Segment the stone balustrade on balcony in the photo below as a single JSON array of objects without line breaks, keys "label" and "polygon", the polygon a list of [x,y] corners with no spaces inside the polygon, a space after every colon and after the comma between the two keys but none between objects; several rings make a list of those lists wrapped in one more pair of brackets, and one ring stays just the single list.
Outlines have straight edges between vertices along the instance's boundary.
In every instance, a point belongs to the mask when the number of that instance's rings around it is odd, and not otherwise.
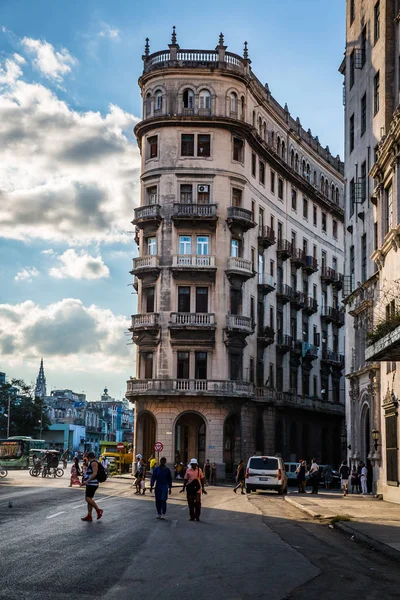
[{"label": "stone balustrade on balcony", "polygon": [[238,315],[232,315],[227,315],[226,326],[227,330],[244,332],[248,333],[252,333],[254,329],[253,322],[251,318],[246,316]]},{"label": "stone balustrade on balcony", "polygon": [[200,219],[204,222],[204,219],[208,219],[217,220],[217,205],[215,204],[179,203],[175,203],[173,206],[173,210],[172,219]]},{"label": "stone balustrade on balcony", "polygon": [[250,397],[254,396],[254,385],[248,382],[229,380],[189,379],[158,379],[140,380],[132,379],[127,381],[127,396],[150,395],[189,395],[195,392],[206,394],[212,396],[233,396]]},{"label": "stone balustrade on balcony", "polygon": [[157,328],[160,326],[159,319],[159,313],[144,313],[142,314],[138,314],[132,315],[132,319],[131,330],[134,331],[145,329]]},{"label": "stone balustrade on balcony", "polygon": [[215,318],[215,314],[211,313],[195,313],[173,312],[171,315],[171,320],[170,325],[176,327],[188,327],[188,326],[197,328],[214,328],[216,325]]},{"label": "stone balustrade on balcony", "polygon": [[188,255],[185,254],[181,255],[173,255],[173,262],[171,266],[181,268],[188,268],[192,269],[194,267],[197,269],[204,269],[215,268],[215,256],[211,255]]},{"label": "stone balustrade on balcony", "polygon": [[161,209],[160,205],[156,204],[151,204],[135,208],[135,217],[132,224],[142,227],[146,223],[154,223],[158,224],[161,220]]}]

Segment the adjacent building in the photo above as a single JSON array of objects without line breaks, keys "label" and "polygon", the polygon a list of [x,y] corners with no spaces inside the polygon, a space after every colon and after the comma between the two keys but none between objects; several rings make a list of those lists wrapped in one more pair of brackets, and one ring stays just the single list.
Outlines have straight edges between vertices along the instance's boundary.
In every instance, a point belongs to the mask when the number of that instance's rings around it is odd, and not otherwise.
[{"label": "adjacent building", "polygon": [[399,35],[400,8],[397,0],[380,0],[373,2],[358,0],[347,0],[347,16],[346,53],[340,69],[344,75],[345,125],[345,174],[347,190],[346,213],[346,268],[344,282],[344,300],[348,317],[346,321],[346,386],[347,442],[350,460],[357,465],[363,460],[369,467],[369,490],[383,493],[385,499],[400,501],[399,486],[397,401],[399,390],[399,375],[396,368],[396,342],[394,333],[397,323],[399,287],[397,283],[400,263],[398,257],[398,160],[397,156],[398,136],[400,74],[399,67],[400,44]]},{"label": "adjacent building", "polygon": [[343,164],[291,115],[287,106],[282,107],[252,71],[246,42],[242,56],[228,52],[221,33],[216,50],[180,49],[174,29],[168,49],[150,54],[148,39],[143,57],[144,70],[139,80],[143,101],[143,120],[134,128],[141,153],[141,206],[134,211],[140,257],[133,259],[134,286],[138,292],[138,312],[132,316],[131,332],[137,347],[137,378],[129,379],[126,397],[136,403],[135,434],[136,451],[150,457],[155,440],[162,442],[168,462],[187,461],[193,456],[217,462],[219,478],[232,471],[237,461],[254,453],[278,453],[290,460],[314,456],[324,463],[340,461],[343,441],[344,387],[342,376],[344,365],[344,315],[341,309],[344,263],[344,213]]}]

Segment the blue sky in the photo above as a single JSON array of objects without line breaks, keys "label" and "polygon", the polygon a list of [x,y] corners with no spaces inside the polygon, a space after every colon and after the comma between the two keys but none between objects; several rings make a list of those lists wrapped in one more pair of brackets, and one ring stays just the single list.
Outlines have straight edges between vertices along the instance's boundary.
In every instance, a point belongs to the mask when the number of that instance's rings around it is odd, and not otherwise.
[{"label": "blue sky", "polygon": [[240,2],[186,2],[183,7],[156,0],[148,4],[130,0],[96,1],[1,0],[0,23],[0,371],[32,381],[35,377],[43,354],[49,387],[83,389],[91,400],[97,398],[106,384],[116,398],[124,392],[126,378],[134,374],[134,352],[125,333],[136,304],[128,274],[135,251],[130,224],[139,196],[139,158],[132,130],[141,113],[141,101],[137,80],[141,72],[144,40],[148,35],[152,53],[168,47],[172,25],[176,25],[180,48],[214,49],[222,30],[229,50],[240,54],[247,39],[253,71],[262,82],[268,82],[272,94],[283,105],[286,101],[292,114],[335,154],[343,155],[342,79],[337,70],[343,56],[345,41],[345,0],[265,0],[248,4],[245,10]]}]

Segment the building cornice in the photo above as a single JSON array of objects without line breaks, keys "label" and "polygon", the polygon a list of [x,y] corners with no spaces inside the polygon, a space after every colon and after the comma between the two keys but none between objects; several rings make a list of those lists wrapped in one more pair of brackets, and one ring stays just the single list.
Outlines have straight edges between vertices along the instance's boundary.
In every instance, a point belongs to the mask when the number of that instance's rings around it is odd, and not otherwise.
[{"label": "building cornice", "polygon": [[383,245],[379,248],[371,255],[371,259],[375,262],[379,270],[383,268],[384,266],[386,255],[393,249],[396,253],[400,248],[400,223],[396,228],[392,228],[385,237]]}]

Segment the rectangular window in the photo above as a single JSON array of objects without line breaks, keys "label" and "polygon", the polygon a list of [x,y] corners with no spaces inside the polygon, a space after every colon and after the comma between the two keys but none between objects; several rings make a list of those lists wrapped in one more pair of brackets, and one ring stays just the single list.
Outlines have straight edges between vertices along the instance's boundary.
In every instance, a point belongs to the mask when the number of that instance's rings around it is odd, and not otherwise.
[{"label": "rectangular window", "polygon": [[326,267],[327,261],[327,255],[325,251],[322,251],[321,254],[321,267],[324,268]]},{"label": "rectangular window", "polygon": [[250,383],[254,383],[254,358],[250,358],[249,367],[249,379]]},{"label": "rectangular window", "polygon": [[282,180],[279,176],[278,179],[278,198],[282,200],[283,200],[283,178]]},{"label": "rectangular window", "polygon": [[367,277],[367,238],[366,234],[363,234],[361,238],[361,280],[362,282],[366,281]]},{"label": "rectangular window", "polygon": [[146,307],[146,312],[148,313],[152,313],[154,312],[155,302],[155,288],[153,287],[148,287],[150,288],[145,288],[144,293],[145,291]]},{"label": "rectangular window", "polygon": [[377,250],[378,248],[378,222],[374,222],[374,250]]},{"label": "rectangular window", "polygon": [[274,364],[270,363],[269,366],[269,379],[267,383],[268,386],[273,389],[275,387],[274,382]]},{"label": "rectangular window", "polygon": [[146,201],[147,205],[157,204],[157,186],[152,186],[147,188],[146,189]]},{"label": "rectangular window", "polygon": [[151,379],[153,376],[153,353],[151,352],[146,352],[142,354],[142,358],[144,375],[144,379]]},{"label": "rectangular window", "polygon": [[264,210],[261,208],[259,208],[259,219],[258,223],[260,228],[262,228],[264,225]]},{"label": "rectangular window", "polygon": [[158,136],[152,136],[148,138],[147,137],[148,147],[148,158],[156,158],[158,155]]},{"label": "rectangular window", "polygon": [[178,352],[177,355],[177,378],[180,379],[189,379],[189,352]]},{"label": "rectangular window", "polygon": [[275,194],[275,172],[271,171],[271,193]]},{"label": "rectangular window", "polygon": [[350,0],[350,24],[351,26],[355,19],[355,0]]},{"label": "rectangular window", "polygon": [[327,217],[326,213],[322,212],[321,214],[322,220],[322,231],[326,233],[327,229]]},{"label": "rectangular window", "polygon": [[374,78],[373,89],[373,108],[374,116],[378,113],[379,109],[379,102],[380,80],[380,72],[378,71],[375,76]]},{"label": "rectangular window", "polygon": [[265,163],[264,163],[261,161],[259,161],[259,182],[263,185],[265,185]]},{"label": "rectangular window", "polygon": [[235,138],[237,137],[233,138],[233,160],[240,162],[244,162],[244,141],[240,138]]},{"label": "rectangular window", "polygon": [[255,271],[255,248],[251,248],[251,264],[253,272]]},{"label": "rectangular window", "polygon": [[308,243],[307,239],[303,238],[303,252],[306,257],[308,254]]},{"label": "rectangular window", "polygon": [[191,236],[190,236],[183,235],[179,236],[179,254],[182,255],[191,255],[192,253],[192,241]]},{"label": "rectangular window", "polygon": [[204,185],[200,184],[198,185],[197,186],[197,203],[200,204],[209,204],[210,200],[210,186],[208,185]]},{"label": "rectangular window", "polygon": [[192,157],[194,156],[194,134],[182,134],[181,137],[181,156],[185,156]]},{"label": "rectangular window", "polygon": [[308,220],[308,200],[305,198],[303,198],[303,218],[307,220]]},{"label": "rectangular window", "polygon": [[350,269],[351,287],[351,291],[353,291],[355,282],[355,257],[354,246],[353,244],[350,248]]},{"label": "rectangular window", "polygon": [[355,182],[354,177],[350,182],[349,187],[350,185],[349,196],[349,200],[350,204],[349,209],[350,209],[349,213],[351,217],[354,213],[355,197]]},{"label": "rectangular window", "polygon": [[349,126],[349,152],[351,153],[354,149],[354,137],[355,133],[354,128],[354,114],[350,117]]},{"label": "rectangular window", "polygon": [[317,246],[315,245],[313,245],[313,256],[316,260],[317,256]]},{"label": "rectangular window", "polygon": [[256,166],[257,158],[255,154],[253,152],[252,154],[251,169],[251,173],[253,177],[256,177]]},{"label": "rectangular window", "polygon": [[384,201],[383,222],[384,226],[383,235],[384,237],[392,227],[393,221],[393,200],[392,185],[391,185],[385,189],[384,194]]},{"label": "rectangular window", "polygon": [[237,290],[231,287],[230,290],[230,309],[231,314],[235,315],[239,315],[241,314],[242,306],[242,294],[241,290]]},{"label": "rectangular window", "polygon": [[361,67],[362,69],[365,64],[366,60],[366,54],[367,34],[367,26],[365,25],[362,30],[361,35]]},{"label": "rectangular window", "polygon": [[197,255],[208,255],[209,253],[209,236],[197,236]]},{"label": "rectangular window", "polygon": [[210,157],[211,137],[210,135],[206,134],[198,134],[197,141],[197,153],[198,157]]},{"label": "rectangular window", "polygon": [[178,289],[178,312],[183,313],[189,313],[190,311],[190,293],[191,289],[190,286],[179,286]]},{"label": "rectangular window", "polygon": [[156,255],[157,252],[156,247],[156,238],[154,237],[151,237],[147,238],[147,255]]},{"label": "rectangular window", "polygon": [[297,211],[297,194],[296,190],[292,189],[292,209],[293,211]]},{"label": "rectangular window", "polygon": [[255,320],[255,298],[252,296],[251,295],[250,302],[250,317],[252,321],[253,326],[254,326]]},{"label": "rectangular window", "polygon": [[241,190],[236,188],[232,188],[232,206],[235,206],[239,207],[241,206],[242,198],[242,192]]},{"label": "rectangular window", "polygon": [[380,36],[380,3],[379,1],[375,4],[374,11],[374,44],[377,42]]},{"label": "rectangular window", "polygon": [[333,238],[336,239],[338,238],[338,225],[337,221],[333,219],[332,224],[332,230]]},{"label": "rectangular window", "polygon": [[353,87],[355,78],[355,51],[353,50],[350,55],[350,82],[349,80],[350,89]]},{"label": "rectangular window", "polygon": [[366,199],[367,169],[366,161],[364,161],[361,166],[361,173],[360,182],[359,182],[361,186],[360,192],[361,190],[360,199],[363,203]]},{"label": "rectangular window", "polygon": [[367,113],[366,112],[366,94],[364,94],[361,99],[361,135],[362,137],[366,130]]},{"label": "rectangular window", "polygon": [[229,362],[230,380],[242,380],[242,364],[243,358],[242,354],[236,353],[229,353]]},{"label": "rectangular window", "polygon": [[195,352],[195,380],[207,380],[207,352]]},{"label": "rectangular window", "polygon": [[278,221],[278,228],[277,232],[278,236],[278,241],[282,240],[283,238],[283,223]]},{"label": "rectangular window", "polygon": [[317,206],[315,205],[313,205],[313,224],[316,228],[317,224]]},{"label": "rectangular window", "polygon": [[233,238],[231,241],[231,257],[240,257],[241,253],[241,244],[240,240]]},{"label": "rectangular window", "polygon": [[207,287],[196,287],[196,313],[208,313],[208,291],[209,291]]},{"label": "rectangular window", "polygon": [[270,260],[270,273],[271,277],[274,277],[274,267],[275,265],[274,260]]},{"label": "rectangular window", "polygon": [[193,186],[190,184],[181,184],[180,187],[180,202],[182,203],[189,204],[193,203]]}]

